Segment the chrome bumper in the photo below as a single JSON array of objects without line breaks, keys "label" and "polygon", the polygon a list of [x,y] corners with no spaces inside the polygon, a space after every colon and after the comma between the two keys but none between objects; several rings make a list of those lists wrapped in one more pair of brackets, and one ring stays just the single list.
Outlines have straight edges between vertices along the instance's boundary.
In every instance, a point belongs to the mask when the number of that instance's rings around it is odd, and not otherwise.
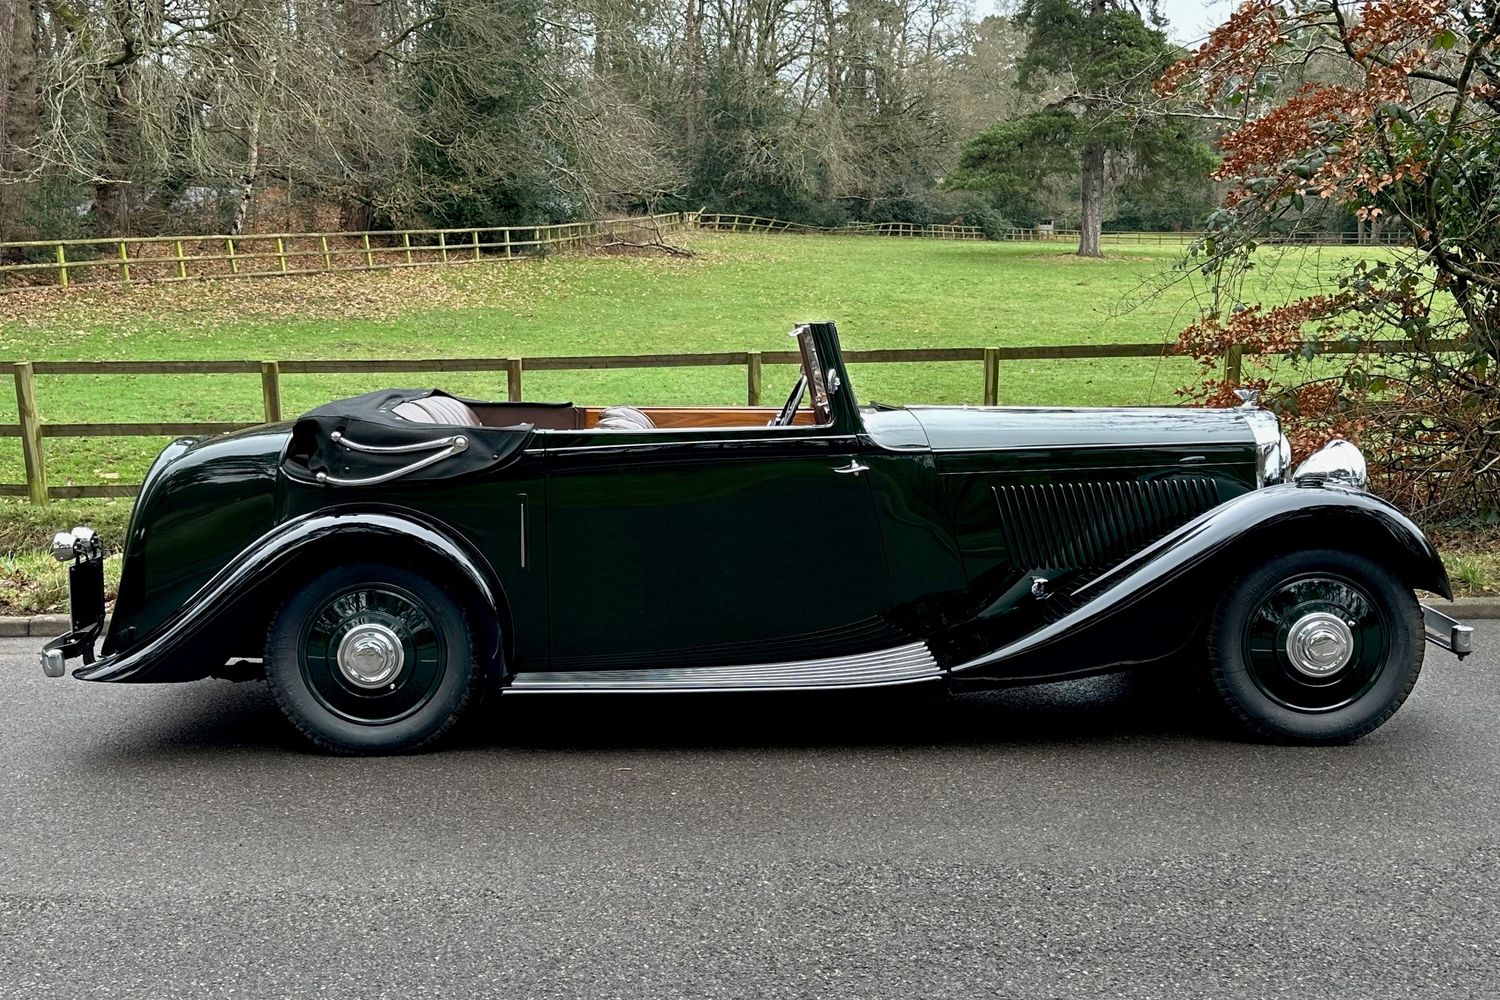
[{"label": "chrome bumper", "polygon": [[1433,608],[1423,605],[1422,610],[1424,618],[1425,636],[1426,640],[1453,653],[1460,659],[1472,653],[1472,642],[1473,628],[1456,620]]}]

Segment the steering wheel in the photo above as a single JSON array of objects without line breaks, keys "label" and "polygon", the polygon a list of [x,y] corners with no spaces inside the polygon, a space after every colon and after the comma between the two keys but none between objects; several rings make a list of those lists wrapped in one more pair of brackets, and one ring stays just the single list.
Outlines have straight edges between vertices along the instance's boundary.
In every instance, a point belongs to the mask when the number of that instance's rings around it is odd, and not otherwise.
[{"label": "steering wheel", "polygon": [[807,386],[807,378],[805,373],[800,376],[791,393],[776,417],[771,420],[768,426],[791,426],[800,407],[802,398]]}]

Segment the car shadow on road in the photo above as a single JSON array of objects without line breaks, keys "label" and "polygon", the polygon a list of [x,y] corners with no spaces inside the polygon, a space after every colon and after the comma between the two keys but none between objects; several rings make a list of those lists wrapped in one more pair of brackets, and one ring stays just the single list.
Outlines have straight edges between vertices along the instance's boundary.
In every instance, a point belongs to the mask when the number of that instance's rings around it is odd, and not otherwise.
[{"label": "car shadow on road", "polygon": [[[952,695],[933,687],[912,686],[871,692],[736,694],[510,695],[484,703],[447,747],[466,750],[757,749],[820,747],[1065,745],[1150,738],[1214,739],[1222,732],[1208,699],[1181,675],[1136,671],[1058,683]],[[160,688],[147,714],[131,718],[133,733],[117,733],[114,745],[171,752],[270,750],[302,751],[303,745],[280,716],[263,685],[208,683]]]},{"label": "car shadow on road", "polygon": [[1208,702],[1188,685],[1138,673],[1119,673],[1082,680],[964,694],[947,694],[938,689],[915,687],[866,692],[730,695],[645,695],[514,696],[500,700],[493,728],[476,726],[460,741],[469,746],[505,746],[527,749],[737,748],[923,745],[1027,745],[1155,737],[1203,737],[1215,734]]}]

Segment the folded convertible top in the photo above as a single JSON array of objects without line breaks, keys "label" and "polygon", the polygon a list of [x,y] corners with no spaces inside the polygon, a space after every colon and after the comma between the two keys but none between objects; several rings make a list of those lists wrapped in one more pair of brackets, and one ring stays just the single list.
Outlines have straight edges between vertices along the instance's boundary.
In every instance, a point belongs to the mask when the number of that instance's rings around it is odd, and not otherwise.
[{"label": "folded convertible top", "polygon": [[[283,471],[292,478],[337,487],[373,486],[397,480],[414,481],[450,480],[505,466],[520,457],[536,430],[530,422],[497,427],[480,425],[475,409],[503,413],[503,405],[462,399],[434,389],[387,389],[329,403],[307,412],[295,422],[291,441],[283,459]],[[449,415],[455,422],[434,422],[434,415]],[[403,407],[420,419],[405,418],[399,412]],[[473,422],[456,422],[461,417]]]}]

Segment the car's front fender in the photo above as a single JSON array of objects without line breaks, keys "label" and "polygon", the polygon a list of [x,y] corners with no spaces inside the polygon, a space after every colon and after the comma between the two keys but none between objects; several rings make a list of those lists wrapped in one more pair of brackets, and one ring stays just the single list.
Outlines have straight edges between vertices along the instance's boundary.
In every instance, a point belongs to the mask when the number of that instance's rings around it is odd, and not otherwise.
[{"label": "car's front fender", "polygon": [[1335,548],[1358,552],[1389,568],[1406,586],[1451,597],[1450,581],[1435,549],[1419,528],[1391,504],[1364,491],[1332,485],[1281,485],[1246,493],[1203,514],[1072,593],[1055,597],[1066,611],[1025,636],[950,667],[956,680],[967,677],[1014,680],[1058,677],[1170,656],[1198,636],[1201,624],[1242,571],[1270,555],[1294,549]]},{"label": "car's front fender", "polygon": [[492,660],[500,655],[499,643],[506,617],[503,592],[491,568],[473,547],[423,516],[405,509],[360,507],[329,509],[284,521],[244,548],[156,629],[131,645],[75,670],[73,676],[83,680],[133,682],[192,680],[211,675],[223,663],[210,656],[188,656],[217,624],[238,621],[248,608],[264,610],[263,590],[274,582],[284,585],[295,570],[313,571],[321,555],[346,559],[371,550],[428,559],[452,572],[443,582],[473,602],[485,620],[474,623]]}]

